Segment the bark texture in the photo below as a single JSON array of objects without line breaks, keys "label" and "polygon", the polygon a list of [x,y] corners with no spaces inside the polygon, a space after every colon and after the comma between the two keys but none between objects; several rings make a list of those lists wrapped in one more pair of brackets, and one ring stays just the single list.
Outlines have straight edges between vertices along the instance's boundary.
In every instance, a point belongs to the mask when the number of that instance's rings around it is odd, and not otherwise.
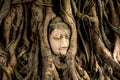
[{"label": "bark texture", "polygon": [[[120,78],[120,0],[0,0],[0,80],[119,80]],[[48,39],[48,31],[49,25],[52,19],[58,16],[66,23],[70,26],[71,30],[70,44],[65,58],[61,58],[64,60],[60,60],[53,55]]]}]

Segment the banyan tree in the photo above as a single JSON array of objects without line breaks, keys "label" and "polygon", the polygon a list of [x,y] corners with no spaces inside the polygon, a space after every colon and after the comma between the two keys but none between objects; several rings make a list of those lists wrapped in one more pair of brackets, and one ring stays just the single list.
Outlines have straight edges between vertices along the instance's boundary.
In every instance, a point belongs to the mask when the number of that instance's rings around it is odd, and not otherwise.
[{"label": "banyan tree", "polygon": [[119,80],[120,78],[120,0],[0,0],[0,80]]}]

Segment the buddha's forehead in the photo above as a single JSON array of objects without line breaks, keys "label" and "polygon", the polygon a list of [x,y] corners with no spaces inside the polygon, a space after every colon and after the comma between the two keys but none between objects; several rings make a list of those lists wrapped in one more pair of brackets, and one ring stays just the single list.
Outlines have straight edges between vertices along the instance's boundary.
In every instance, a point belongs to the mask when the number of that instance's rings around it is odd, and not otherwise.
[{"label": "buddha's forehead", "polygon": [[71,34],[69,29],[59,28],[57,28],[53,30],[51,35],[70,35]]}]

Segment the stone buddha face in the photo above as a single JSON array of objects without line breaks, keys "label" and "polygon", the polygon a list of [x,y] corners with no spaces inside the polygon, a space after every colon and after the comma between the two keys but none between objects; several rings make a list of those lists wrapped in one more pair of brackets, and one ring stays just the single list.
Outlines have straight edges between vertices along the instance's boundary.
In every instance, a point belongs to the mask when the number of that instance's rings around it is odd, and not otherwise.
[{"label": "stone buddha face", "polygon": [[53,26],[53,28],[52,26],[49,32],[49,40],[50,46],[52,50],[52,52],[56,55],[66,55],[67,51],[69,47],[70,36],[71,34],[69,26],[65,23],[63,22],[56,22]]}]

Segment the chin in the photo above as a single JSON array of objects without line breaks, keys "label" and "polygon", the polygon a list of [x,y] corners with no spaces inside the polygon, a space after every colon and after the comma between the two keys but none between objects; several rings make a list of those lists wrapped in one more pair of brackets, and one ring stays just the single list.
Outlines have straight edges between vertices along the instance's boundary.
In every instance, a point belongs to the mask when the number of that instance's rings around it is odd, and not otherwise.
[{"label": "chin", "polygon": [[66,52],[62,52],[61,55],[66,55]]}]

